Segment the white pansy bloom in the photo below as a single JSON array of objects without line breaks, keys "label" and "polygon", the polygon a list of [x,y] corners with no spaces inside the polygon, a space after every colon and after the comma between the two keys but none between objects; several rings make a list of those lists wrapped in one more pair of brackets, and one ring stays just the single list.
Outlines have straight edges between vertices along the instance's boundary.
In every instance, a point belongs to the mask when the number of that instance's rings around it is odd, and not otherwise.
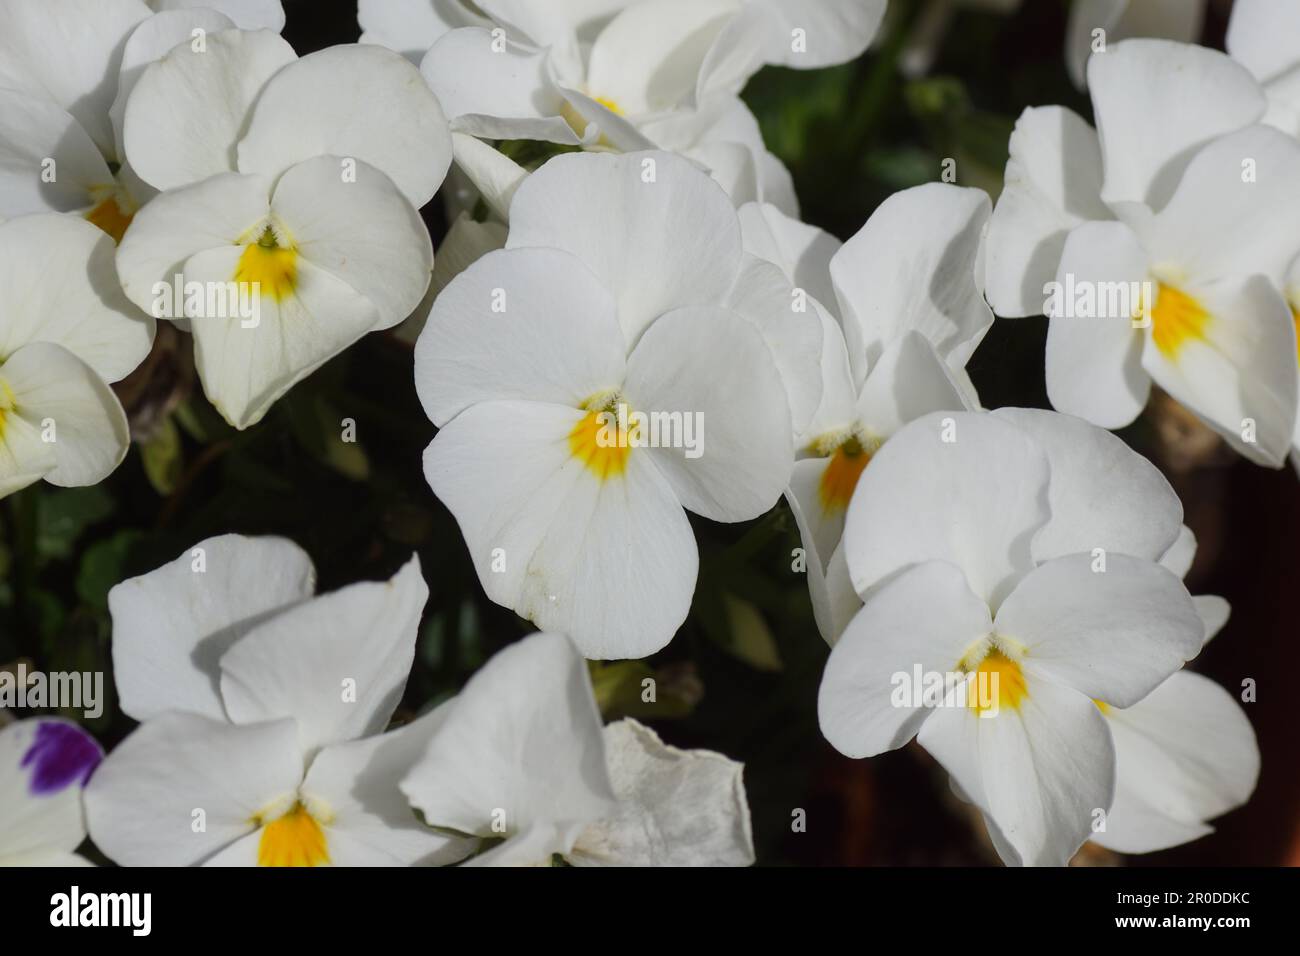
[{"label": "white pansy bloom", "polygon": [[654,732],[629,718],[602,728],[585,662],[570,641],[561,635],[540,632],[496,654],[447,706],[449,712],[401,788],[429,825],[497,842],[469,860],[472,865],[550,865],[556,855],[576,866],[742,866],[754,863],[750,818],[740,764],[709,751],[683,751],[664,744]]},{"label": "white pansy bloom", "polygon": [[156,326],[152,319],[139,313],[121,293],[114,268],[112,239],[88,223],[55,213],[19,217],[0,224],[0,291],[6,304],[0,311],[0,497],[43,478],[59,486],[93,485],[107,477],[122,461],[130,444],[126,416],[109,385],[133,371],[150,351]]},{"label": "white pansy bloom", "polygon": [[1300,136],[1300,7],[1291,3],[1280,3],[1275,0],[1239,0],[1234,4],[1225,40],[1225,46],[1229,54],[1248,69],[1262,85],[1268,101],[1268,111],[1263,121],[1295,136]]},{"label": "white pansy bloom", "polygon": [[589,658],[641,657],[664,647],[687,616],[696,580],[698,552],[685,509],[715,521],[747,521],[772,507],[791,475],[793,423],[806,422],[819,403],[821,331],[814,312],[794,312],[791,285],[775,266],[744,254],[737,215],[719,186],[685,160],[663,153],[614,155],[585,153],[553,158],[523,183],[514,196],[507,247],[485,255],[450,283],[437,300],[416,348],[416,384],[425,411],[441,430],[425,454],[425,473],[433,490],[456,517],[487,595],[542,627],[568,633]]},{"label": "white pansy bloom", "polygon": [[450,138],[436,100],[410,64],[392,52],[373,46],[335,46],[299,59],[282,39],[269,31],[228,30],[208,36],[205,53],[180,45],[143,71],[124,114],[127,149],[142,177],[165,192],[141,212],[119,250],[117,265],[126,294],[142,308],[189,324],[194,334],[197,369],[210,401],[238,429],[253,425],[294,384],[370,331],[389,329],[409,317],[429,286],[433,257],[429,235],[416,210],[433,196],[450,163]]},{"label": "white pansy bloom", "polygon": [[[737,203],[766,199],[793,213],[797,206],[787,170],[764,146],[755,119],[736,94],[764,61],[808,69],[843,62],[860,54],[876,32],[886,4],[872,0],[818,0],[796,4],[781,0],[659,0],[566,3],[541,9],[511,0],[492,0],[480,6],[492,20],[441,33],[422,61],[422,71],[447,111],[455,131],[487,139],[533,139],[605,149],[633,150],[661,148],[687,155],[712,173]],[[456,157],[471,179],[492,178],[472,154]]]},{"label": "white pansy bloom", "polygon": [[314,570],[308,556],[288,540],[227,535],[203,541],[166,566],[115,586],[110,593],[114,674],[123,711],[142,723],[100,766],[86,792],[87,821],[95,845],[121,865],[400,865],[443,862],[463,856],[464,843],[422,827],[396,787],[444,716],[439,709],[400,729],[383,734],[406,684],[427,589],[414,558],[388,582],[366,582],[314,597]]},{"label": "white pansy bloom", "polygon": [[1054,108],[1026,111],[1013,134],[1005,190],[994,212],[989,231],[988,282],[990,304],[1002,315],[1050,314],[1045,376],[1053,406],[1111,429],[1131,423],[1144,407],[1153,381],[1223,435],[1240,453],[1260,463],[1278,466],[1291,442],[1297,393],[1294,328],[1289,311],[1277,290],[1300,241],[1259,225],[1300,217],[1300,195],[1290,186],[1300,175],[1300,143],[1258,124],[1265,102],[1255,79],[1228,57],[1202,48],[1155,40],[1129,40],[1090,62],[1091,90],[1099,127],[1096,133],[1070,111]]},{"label": "white pansy bloom", "polygon": [[810,424],[796,438],[797,463],[786,495],[800,529],[813,608],[820,633],[832,643],[862,603],[849,583],[840,539],[846,512],[861,472],[887,438],[910,420],[934,411],[974,408],[978,403],[963,367],[994,319],[982,297],[983,232],[989,216],[989,200],[982,191],[941,184],[930,184],[896,193],[883,203],[859,232],[842,247],[825,233],[786,217],[772,207],[746,206],[741,211],[747,248],[781,266],[788,278],[810,294],[823,324],[822,401]]},{"label": "white pansy bloom", "polygon": [[1065,51],[1066,67],[1072,80],[1080,90],[1087,85],[1086,71],[1089,58],[1095,51],[1104,56],[1115,43],[1128,38],[1160,38],[1192,44],[1200,38],[1205,17],[1206,0],[1073,0],[1066,34]]},{"label": "white pansy bloom", "polygon": [[[1111,434],[1068,416],[1021,408],[990,413],[936,413],[908,424],[883,446],[859,481],[844,530],[849,579],[866,602],[831,651],[819,695],[819,719],[826,738],[845,755],[862,758],[899,747],[915,736],[952,776],[956,788],[982,811],[998,852],[1007,863],[1063,865],[1092,833],[1093,824],[1110,808],[1115,790],[1115,749],[1097,700],[1125,709],[1148,695],[1198,651],[1204,629],[1193,603],[1177,576],[1156,562],[1179,539],[1182,506],[1158,471]],[[937,698],[897,697],[897,676],[917,673],[958,677],[950,693]]]},{"label": "white pansy bloom", "polygon": [[101,747],[89,734],[71,722],[56,718],[32,718],[0,726],[0,866],[85,866],[92,865],[74,852],[87,836],[82,807],[82,787],[104,755]]},{"label": "white pansy bloom", "polygon": [[285,20],[279,0],[151,0],[147,5],[139,0],[13,0],[0,9],[0,217],[47,211],[80,214],[120,241],[135,212],[156,193],[126,161],[121,125],[127,98],[145,67],[180,43],[202,44],[206,34],[237,26],[281,29]]}]

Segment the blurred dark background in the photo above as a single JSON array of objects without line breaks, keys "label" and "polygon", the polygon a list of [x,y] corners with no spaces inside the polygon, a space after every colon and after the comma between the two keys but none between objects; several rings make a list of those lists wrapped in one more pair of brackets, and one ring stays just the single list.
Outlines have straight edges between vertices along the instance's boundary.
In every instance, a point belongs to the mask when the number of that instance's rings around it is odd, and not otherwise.
[{"label": "blurred dark background", "polygon": [[[110,670],[106,593],[114,583],[167,562],[205,536],[229,531],[290,536],[314,555],[322,590],[389,575],[418,550],[432,591],[401,716],[408,717],[454,692],[487,657],[531,628],[483,596],[456,526],[422,479],[421,455],[434,433],[415,397],[410,346],[390,336],[371,335],[292,390],[259,425],[240,434],[222,423],[195,385],[185,337],[164,336],[144,372],[122,389],[140,442],[110,481],[88,489],[29,488],[0,504],[0,664],[24,659],[45,670]],[[701,546],[701,574],[691,618],[668,648],[648,661],[592,667],[606,717],[632,713],[678,746],[707,747],[744,761],[760,864],[975,865],[996,863],[978,821],[950,795],[944,774],[916,745],[867,761],[849,761],[824,742],[816,724],[816,694],[828,650],[814,628],[803,577],[789,568],[798,533],[784,505],[746,526],[717,525],[692,517]],[[1091,117],[1088,100],[1069,83],[1062,61],[1066,0],[1028,0],[1011,16],[956,5],[924,79],[905,79],[897,62],[912,46],[927,3],[893,0],[884,35],[860,61],[817,72],[765,68],[744,91],[771,148],[791,167],[805,219],[847,240],[890,192],[937,178],[943,157],[956,158],[959,183],[998,191],[1014,119],[1025,106],[1060,103]],[[1259,737],[1264,765],[1256,794],[1245,807],[1219,820],[1215,834],[1174,851],[1129,858],[1085,850],[1080,862],[1121,865],[1271,865],[1300,863],[1300,751],[1289,676],[1300,668],[1300,644],[1293,627],[1300,493],[1293,471],[1268,472],[1222,452],[1200,426],[1160,400],[1123,437],[1162,466],[1180,493],[1201,548],[1187,583],[1194,593],[1220,593],[1232,603],[1232,621],[1193,666],[1235,692],[1246,677],[1258,683],[1258,702],[1244,705]],[[1043,375],[1044,318],[997,322],[970,365],[985,405],[1047,406]],[[287,38],[300,54],[358,37],[352,0],[286,0]],[[108,747],[131,730],[132,722],[111,705],[90,727]],[[1227,4],[1210,9],[1203,43],[1221,48]],[[440,199],[423,210],[436,244],[447,228]],[[638,682],[652,672],[659,679],[659,703],[641,705]],[[356,419],[358,443],[339,441],[339,421]],[[791,829],[795,810],[806,811],[806,833]]]}]

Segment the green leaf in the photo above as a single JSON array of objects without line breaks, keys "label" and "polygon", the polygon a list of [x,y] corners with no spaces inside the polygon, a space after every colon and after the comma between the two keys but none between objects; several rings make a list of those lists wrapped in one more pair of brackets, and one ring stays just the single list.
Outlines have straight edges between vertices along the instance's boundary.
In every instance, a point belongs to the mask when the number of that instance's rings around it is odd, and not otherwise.
[{"label": "green leaf", "polygon": [[61,489],[44,488],[37,511],[36,550],[42,561],[69,559],[74,553],[77,540],[88,527],[109,517],[115,509],[115,500],[101,484],[87,487]]},{"label": "green leaf", "polygon": [[167,497],[175,490],[183,472],[184,461],[180,433],[172,418],[168,417],[163,422],[157,434],[148,442],[141,446],[141,454],[144,471],[151,485],[160,496]]}]

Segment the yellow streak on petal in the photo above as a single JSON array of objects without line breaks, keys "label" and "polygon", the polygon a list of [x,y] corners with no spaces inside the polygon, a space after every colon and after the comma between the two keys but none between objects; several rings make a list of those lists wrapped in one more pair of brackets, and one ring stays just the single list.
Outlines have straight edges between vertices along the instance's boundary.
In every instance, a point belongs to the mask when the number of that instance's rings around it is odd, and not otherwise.
[{"label": "yellow streak on petal", "polygon": [[1093,702],[1103,715],[1107,715],[1111,709],[1110,704],[1098,699],[1093,699]]},{"label": "yellow streak on petal", "polygon": [[297,253],[293,248],[279,245],[270,227],[266,227],[259,241],[247,244],[238,262],[233,280],[238,283],[248,283],[264,297],[269,297],[278,302],[292,293],[296,287],[297,273]]},{"label": "yellow streak on petal", "polygon": [[1211,317],[1207,310],[1194,298],[1174,287],[1160,283],[1155,304],[1151,312],[1152,336],[1156,346],[1167,358],[1176,359],[1180,351],[1189,341],[1203,339]]},{"label": "yellow streak on petal", "polygon": [[0,439],[2,439],[6,430],[8,413],[12,411],[15,407],[15,398],[13,393],[7,382],[0,380]]},{"label": "yellow streak on petal", "polygon": [[1019,663],[1006,655],[998,647],[993,647],[974,670],[975,676],[973,690],[968,699],[968,705],[978,713],[988,709],[981,698],[986,691],[980,692],[985,688],[991,690],[996,686],[998,698],[998,708],[1018,709],[1021,703],[1028,695],[1027,684]]},{"label": "yellow streak on petal", "polygon": [[263,826],[258,855],[258,865],[268,867],[312,867],[330,863],[326,838],[319,824],[301,803],[296,803],[288,812]]},{"label": "yellow streak on petal", "polygon": [[1293,321],[1297,336],[1297,356],[1299,362],[1300,360],[1300,307],[1295,304],[1290,305]]},{"label": "yellow streak on petal", "polygon": [[132,221],[134,213],[125,212],[117,198],[110,194],[85,214],[85,219],[113,238],[116,243],[120,243],[124,234]]},{"label": "yellow streak on petal", "polygon": [[604,409],[594,409],[579,420],[569,435],[569,445],[571,454],[585,465],[601,482],[623,475],[626,469],[628,456],[631,450],[631,440],[635,435],[635,426],[625,430],[618,428],[614,412]]},{"label": "yellow streak on petal", "polygon": [[850,439],[835,449],[820,480],[818,492],[824,511],[831,512],[846,510],[860,476],[871,459],[871,455],[857,439]]}]

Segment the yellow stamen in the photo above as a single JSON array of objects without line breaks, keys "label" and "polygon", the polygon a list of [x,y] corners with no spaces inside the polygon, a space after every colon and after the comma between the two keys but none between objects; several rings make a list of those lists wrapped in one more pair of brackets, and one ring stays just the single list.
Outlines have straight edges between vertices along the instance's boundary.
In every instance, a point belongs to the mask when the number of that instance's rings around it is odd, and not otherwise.
[{"label": "yellow stamen", "polygon": [[1107,715],[1111,709],[1110,705],[1103,701],[1098,699],[1093,699],[1093,702],[1103,715]]},{"label": "yellow stamen", "polygon": [[1151,311],[1151,330],[1154,343],[1167,358],[1176,359],[1182,348],[1190,341],[1203,338],[1211,316],[1198,301],[1175,287],[1160,282],[1155,303]]},{"label": "yellow stamen", "polygon": [[301,803],[296,803],[288,812],[263,826],[258,855],[258,865],[268,867],[312,867],[330,863],[326,839],[320,825]]},{"label": "yellow stamen", "polygon": [[857,438],[851,438],[838,446],[831,455],[819,484],[819,496],[824,510],[830,512],[847,509],[859,478],[872,456]]},{"label": "yellow stamen", "polygon": [[272,228],[267,226],[257,241],[249,243],[245,248],[236,267],[234,282],[247,283],[263,297],[269,297],[278,302],[294,291],[297,277],[297,252],[290,246],[281,246]]},{"label": "yellow stamen", "polygon": [[[998,708],[1018,709],[1023,699],[1028,695],[1027,684],[1020,664],[994,645],[973,670],[975,676],[973,690],[968,699],[968,705],[978,713],[991,708],[988,700],[982,699],[987,692],[996,689]],[[971,668],[963,668],[969,673]],[[985,687],[989,690],[981,693]]]},{"label": "yellow stamen", "polygon": [[[560,115],[575,133],[579,137],[583,137],[590,122],[566,99],[561,108]],[[617,102],[610,98],[597,96],[592,99],[616,115],[622,116],[623,112]],[[608,140],[602,134],[597,145],[608,145]]]},{"label": "yellow stamen", "polygon": [[1293,322],[1295,327],[1297,338],[1297,357],[1300,362],[1300,307],[1292,302],[1291,307]]},{"label": "yellow stamen", "polygon": [[134,213],[124,211],[118,198],[114,195],[109,195],[85,214],[85,219],[113,238],[116,243],[120,243],[133,218]]},{"label": "yellow stamen", "polygon": [[618,397],[606,401],[603,396],[587,401],[582,408],[591,409],[575,426],[568,437],[571,454],[579,460],[598,478],[603,481],[622,475],[626,471],[628,457],[638,433],[636,425],[621,428],[617,419]]}]

